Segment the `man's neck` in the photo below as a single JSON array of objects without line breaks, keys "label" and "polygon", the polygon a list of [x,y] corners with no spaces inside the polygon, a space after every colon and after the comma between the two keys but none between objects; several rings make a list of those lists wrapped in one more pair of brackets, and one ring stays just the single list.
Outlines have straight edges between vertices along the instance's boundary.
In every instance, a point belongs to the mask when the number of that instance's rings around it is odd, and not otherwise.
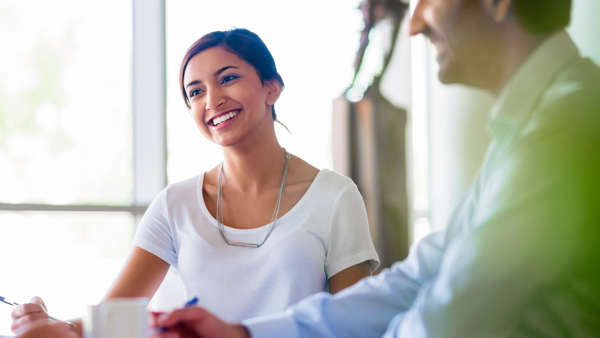
[{"label": "man's neck", "polygon": [[518,25],[512,25],[503,30],[501,38],[503,42],[502,46],[498,53],[498,56],[491,65],[497,69],[494,77],[482,78],[477,81],[478,86],[491,92],[497,98],[502,90],[507,84],[510,79],[523,63],[540,45],[549,35],[539,36],[532,35]]}]

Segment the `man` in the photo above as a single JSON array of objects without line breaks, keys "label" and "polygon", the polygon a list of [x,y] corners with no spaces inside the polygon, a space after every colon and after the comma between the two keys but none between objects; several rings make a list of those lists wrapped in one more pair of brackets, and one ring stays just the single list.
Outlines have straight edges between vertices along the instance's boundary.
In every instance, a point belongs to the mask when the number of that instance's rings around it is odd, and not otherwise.
[{"label": "man", "polygon": [[440,80],[445,83],[461,83],[488,90],[497,97],[488,126],[494,137],[477,179],[444,231],[434,233],[415,244],[406,260],[335,295],[317,294],[291,307],[283,314],[245,321],[241,324],[227,324],[199,307],[178,310],[157,319],[167,329],[160,337],[175,337],[183,330],[191,337],[399,337],[600,337],[600,262],[599,258],[600,162],[600,69],[589,60],[582,57],[564,29],[570,18],[570,0],[419,0],[410,24],[411,35],[425,34],[436,48]]},{"label": "man", "polygon": [[226,325],[200,308],[178,310],[163,318],[160,324],[170,327],[182,323],[202,337],[356,337],[600,337],[600,262],[597,248],[599,244],[600,174],[600,69],[588,59],[582,58],[564,28],[570,21],[571,0],[419,0],[411,20],[410,33],[427,35],[437,50],[437,60],[440,66],[439,77],[442,82],[466,84],[490,91],[497,97],[488,126],[494,137],[476,181],[444,231],[432,234],[414,245],[407,259],[375,277],[368,278],[336,295],[318,294],[290,307],[284,314],[244,321],[241,325]]}]

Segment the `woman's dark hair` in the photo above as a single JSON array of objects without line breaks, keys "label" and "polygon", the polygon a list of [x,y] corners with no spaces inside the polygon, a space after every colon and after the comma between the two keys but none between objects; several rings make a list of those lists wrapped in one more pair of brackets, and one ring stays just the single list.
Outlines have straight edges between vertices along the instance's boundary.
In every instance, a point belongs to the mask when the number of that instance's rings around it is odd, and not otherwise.
[{"label": "woman's dark hair", "polygon": [[[191,45],[184,57],[180,69],[180,83],[181,93],[188,109],[191,109],[183,81],[185,70],[190,59],[197,54],[207,49],[218,46],[236,55],[253,66],[257,72],[262,84],[266,82],[276,80],[284,87],[284,83],[276,68],[275,62],[270,52],[258,35],[246,29],[240,28],[234,28],[227,31],[217,31],[209,33],[203,36]],[[274,107],[272,107],[272,116],[275,121],[277,118]]]},{"label": "woman's dark hair", "polygon": [[513,11],[518,20],[529,32],[536,34],[547,34],[566,27],[570,23],[571,9],[571,0],[513,0]]}]

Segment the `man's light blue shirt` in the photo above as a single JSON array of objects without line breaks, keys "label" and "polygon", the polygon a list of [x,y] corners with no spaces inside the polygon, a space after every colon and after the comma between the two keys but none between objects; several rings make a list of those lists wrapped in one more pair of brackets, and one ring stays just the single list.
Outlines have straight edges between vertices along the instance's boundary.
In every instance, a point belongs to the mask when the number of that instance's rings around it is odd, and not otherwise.
[{"label": "man's light blue shirt", "polygon": [[321,293],[305,299],[281,314],[244,321],[253,338],[294,337],[461,337],[591,337],[575,308],[577,295],[595,292],[594,297],[600,296],[586,280],[571,279],[574,286],[559,287],[582,256],[581,242],[585,201],[574,178],[578,169],[572,166],[577,152],[566,148],[570,143],[568,136],[548,118],[556,99],[578,90],[579,82],[561,78],[565,69],[582,60],[576,47],[566,32],[561,31],[550,38],[527,58],[504,88],[492,110],[488,127],[494,137],[476,181],[456,211],[445,230],[431,234],[412,246],[408,258],[376,276],[366,279],[335,295]]}]

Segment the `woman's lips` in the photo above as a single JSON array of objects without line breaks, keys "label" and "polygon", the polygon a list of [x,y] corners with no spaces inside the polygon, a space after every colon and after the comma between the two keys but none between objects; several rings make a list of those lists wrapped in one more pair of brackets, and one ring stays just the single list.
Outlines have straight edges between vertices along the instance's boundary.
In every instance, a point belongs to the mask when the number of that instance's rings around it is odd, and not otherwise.
[{"label": "woman's lips", "polygon": [[241,111],[241,109],[236,109],[238,110],[233,110],[226,113],[220,115],[212,119],[208,122],[208,125],[216,129],[220,129],[225,127],[231,123],[237,116]]}]

